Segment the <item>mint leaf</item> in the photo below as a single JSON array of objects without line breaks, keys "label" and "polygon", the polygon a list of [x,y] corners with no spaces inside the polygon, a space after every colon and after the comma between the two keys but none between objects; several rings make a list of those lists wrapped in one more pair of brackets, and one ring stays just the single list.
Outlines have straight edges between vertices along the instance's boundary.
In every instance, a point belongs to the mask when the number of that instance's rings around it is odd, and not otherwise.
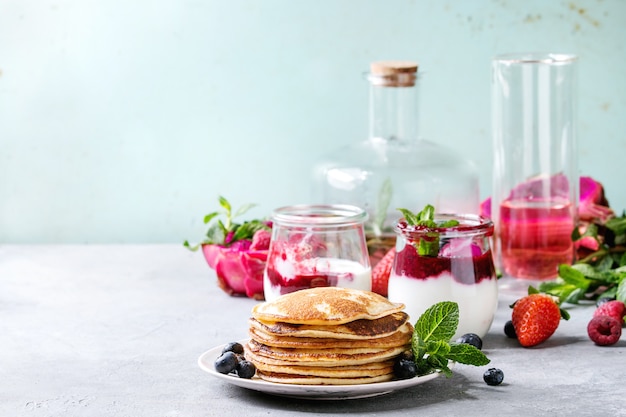
[{"label": "mint leaf", "polygon": [[419,221],[431,221],[434,219],[434,215],[435,211],[434,206],[433,206],[429,204],[425,206],[425,207],[419,214],[418,212],[418,217]]},{"label": "mint leaf", "polygon": [[437,256],[439,252],[440,240],[440,233],[431,229],[445,228],[454,227],[459,225],[459,221],[455,219],[446,220],[438,223],[434,221],[435,209],[433,205],[427,205],[419,213],[415,214],[409,210],[402,208],[397,209],[403,214],[404,218],[409,225],[418,226],[424,228],[423,232],[424,236],[418,239],[414,244],[417,251],[420,256]]},{"label": "mint leaf", "polygon": [[186,239],[183,243],[183,246],[187,248],[188,249],[193,252],[197,251],[200,247],[202,245],[198,244],[192,246]]},{"label": "mint leaf", "polygon": [[230,216],[231,212],[232,209],[230,204],[227,199],[222,196],[218,196],[218,201],[221,207],[225,209],[227,216]]},{"label": "mint leaf", "polygon": [[257,206],[256,205],[256,204],[249,203],[239,208],[233,216],[233,218],[237,217],[244,214],[252,208]]},{"label": "mint leaf", "polygon": [[427,342],[427,350],[430,356],[437,355],[445,357],[450,353],[450,345],[447,341],[443,340],[434,340]]},{"label": "mint leaf", "polygon": [[207,238],[207,243],[213,243],[224,242],[226,237],[227,231],[224,225],[220,220],[218,222],[211,224],[208,229],[206,234]]},{"label": "mint leaf", "polygon": [[452,219],[449,220],[441,222],[437,225],[437,227],[442,228],[448,228],[457,226],[460,224],[458,220]]},{"label": "mint leaf", "polygon": [[452,338],[458,325],[459,315],[458,303],[446,301],[435,304],[426,310],[419,318],[415,325],[415,331],[420,338],[426,342],[430,340],[443,340],[447,342]]},{"label": "mint leaf", "polygon": [[447,377],[451,377],[452,373],[448,365],[448,360],[445,356],[435,354],[428,356],[426,362],[431,368],[436,369],[442,372]]},{"label": "mint leaf", "polygon": [[559,296],[559,303],[565,303],[576,304],[585,297],[585,290],[581,288],[576,288],[567,294],[563,294],[563,297]]},{"label": "mint leaf", "polygon": [[588,264],[585,263],[575,264],[571,266],[567,265],[559,265],[559,275],[564,279],[567,277],[572,278],[568,280],[574,284],[577,280],[583,279],[586,277],[594,279],[603,279],[604,274],[597,270],[592,266]]},{"label": "mint leaf", "polygon": [[398,208],[398,209],[403,215],[408,224],[413,225],[417,225],[419,221],[419,220],[418,216],[414,214],[410,211],[406,209],[402,208]]},{"label": "mint leaf", "polygon": [[417,247],[417,251],[419,255],[424,256],[437,256],[439,251],[439,243],[440,241],[438,233],[427,233],[428,240],[423,238],[418,240]]},{"label": "mint leaf", "polygon": [[558,273],[561,278],[567,283],[571,284],[579,288],[584,288],[588,287],[589,283],[585,276],[581,271],[570,266],[566,264],[560,264],[558,267]]},{"label": "mint leaf", "polygon": [[205,215],[204,220],[203,218],[204,224],[206,224],[210,223],[212,219],[219,215],[219,213],[218,212],[215,212]]},{"label": "mint leaf", "polygon": [[411,343],[412,351],[416,360],[424,357],[427,353],[427,345],[425,341],[419,337],[418,332],[414,331],[412,336]]},{"label": "mint leaf", "polygon": [[266,227],[264,223],[258,220],[254,220],[240,225],[237,225],[235,231],[233,241],[241,240],[249,238],[253,236],[255,232]]},{"label": "mint leaf", "polygon": [[626,234],[626,216],[621,216],[623,217],[616,217],[608,220],[605,225],[608,229],[612,230],[615,234],[616,235],[621,235]]},{"label": "mint leaf", "polygon": [[411,341],[411,345],[419,375],[440,371],[447,376],[451,377],[452,373],[448,365],[449,361],[454,361],[465,364],[479,366],[489,363],[489,359],[478,349],[471,345],[451,343],[449,342],[457,330],[459,318],[459,308],[457,302],[445,301],[433,305],[420,316],[415,325]]},{"label": "mint leaf", "polygon": [[538,291],[535,287],[532,286],[529,286],[528,289],[528,295],[536,294],[539,293],[539,289]]},{"label": "mint leaf", "polygon": [[626,280],[622,280],[617,287],[616,293],[615,295],[617,300],[619,300],[625,303],[626,303]]},{"label": "mint leaf", "polygon": [[457,344],[455,343],[450,345],[450,350],[447,359],[460,363],[469,365],[480,366],[486,365],[491,362],[484,353],[473,345],[462,343]]}]

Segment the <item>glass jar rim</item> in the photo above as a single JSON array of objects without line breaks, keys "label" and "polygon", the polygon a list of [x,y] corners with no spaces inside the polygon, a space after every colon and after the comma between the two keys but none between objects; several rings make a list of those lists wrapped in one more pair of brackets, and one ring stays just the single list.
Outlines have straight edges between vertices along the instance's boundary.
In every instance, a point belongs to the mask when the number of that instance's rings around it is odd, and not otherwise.
[{"label": "glass jar rim", "polygon": [[304,226],[327,227],[348,226],[362,224],[367,220],[368,214],[362,209],[356,206],[344,204],[301,204],[281,207],[274,210],[271,217],[272,221],[280,225],[291,226]]},{"label": "glass jar rim", "polygon": [[394,228],[395,232],[400,235],[418,237],[426,234],[435,232],[446,238],[480,236],[480,235],[491,236],[494,231],[494,225],[491,219],[482,215],[468,214],[440,213],[435,213],[434,217],[436,221],[458,220],[460,225],[449,227],[432,227],[408,225],[406,226],[401,226],[401,222],[406,224],[404,217],[400,219],[395,223]]},{"label": "glass jar rim", "polygon": [[574,63],[578,60],[578,56],[574,54],[564,53],[528,52],[530,53],[509,53],[496,55],[493,60],[495,62],[499,64],[508,65],[531,64],[536,64],[540,63],[543,64],[562,65]]}]

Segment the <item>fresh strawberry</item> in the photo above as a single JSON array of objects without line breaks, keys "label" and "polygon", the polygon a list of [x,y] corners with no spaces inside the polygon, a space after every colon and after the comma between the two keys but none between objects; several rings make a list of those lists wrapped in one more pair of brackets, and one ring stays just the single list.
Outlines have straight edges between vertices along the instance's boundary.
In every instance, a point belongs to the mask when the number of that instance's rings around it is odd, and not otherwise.
[{"label": "fresh strawberry", "polygon": [[561,312],[559,306],[551,295],[535,293],[524,297],[514,303],[512,315],[512,322],[519,342],[522,346],[527,347],[538,345],[548,339],[556,330],[559,324],[561,317]]},{"label": "fresh strawberry", "polygon": [[384,296],[388,296],[388,283],[393,263],[394,257],[396,252],[393,246],[375,266],[372,271],[372,291],[376,293]]},{"label": "fresh strawberry", "polygon": [[613,300],[602,304],[594,311],[593,317],[604,316],[608,316],[613,317],[619,321],[619,323],[623,325],[624,321],[624,317],[626,314],[626,309],[625,304],[621,301],[617,300]]}]

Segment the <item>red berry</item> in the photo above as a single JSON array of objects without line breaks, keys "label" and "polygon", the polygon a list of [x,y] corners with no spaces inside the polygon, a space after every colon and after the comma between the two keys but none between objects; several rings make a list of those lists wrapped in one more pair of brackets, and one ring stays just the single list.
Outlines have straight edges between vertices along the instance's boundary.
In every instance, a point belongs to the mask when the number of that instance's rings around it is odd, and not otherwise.
[{"label": "red berry", "polygon": [[549,338],[556,330],[560,322],[561,316],[560,310],[558,305],[551,296],[544,294],[531,294],[517,301],[514,306],[512,314],[512,321],[518,340],[522,346],[527,347],[534,346],[543,342]]},{"label": "red berry", "polygon": [[268,250],[270,245],[271,235],[271,231],[264,229],[260,229],[255,232],[252,239],[252,243],[249,250]]},{"label": "red berry", "polygon": [[587,330],[590,338],[596,345],[605,346],[615,344],[621,336],[621,322],[615,318],[610,316],[596,316],[588,323]]},{"label": "red berry", "polygon": [[604,316],[608,316],[612,317],[616,319],[621,323],[623,323],[624,317],[626,314],[626,309],[625,305],[622,301],[616,300],[612,300],[614,301],[609,301],[602,304],[594,311],[593,317]]},{"label": "red berry", "polygon": [[388,283],[396,251],[393,246],[376,265],[372,271],[372,291],[383,296],[388,296]]}]

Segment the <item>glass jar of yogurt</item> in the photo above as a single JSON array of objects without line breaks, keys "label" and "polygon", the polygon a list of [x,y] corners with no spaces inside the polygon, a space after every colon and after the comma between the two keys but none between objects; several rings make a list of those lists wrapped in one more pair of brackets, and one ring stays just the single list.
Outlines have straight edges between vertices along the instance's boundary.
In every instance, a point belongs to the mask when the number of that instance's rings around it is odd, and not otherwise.
[{"label": "glass jar of yogurt", "polygon": [[264,277],[264,293],[266,301],[271,301],[284,294],[307,288],[333,286],[371,291],[371,271],[365,238],[364,225],[368,215],[363,209],[349,205],[295,205],[278,208],[272,214],[272,235]]},{"label": "glass jar of yogurt", "polygon": [[[450,227],[433,227],[409,225],[404,218],[396,222],[395,229],[397,234],[396,253],[389,281],[388,297],[391,301],[404,303],[412,321],[415,322],[425,310],[437,302],[446,301],[453,301],[459,304],[459,324],[453,340],[466,333],[474,333],[482,337],[487,333],[493,320],[497,306],[498,294],[497,280],[489,238],[493,235],[494,227],[492,221],[482,216],[468,215],[435,214],[435,220],[438,224],[450,220],[458,220],[458,225]],[[432,249],[425,253],[424,247]]]}]

